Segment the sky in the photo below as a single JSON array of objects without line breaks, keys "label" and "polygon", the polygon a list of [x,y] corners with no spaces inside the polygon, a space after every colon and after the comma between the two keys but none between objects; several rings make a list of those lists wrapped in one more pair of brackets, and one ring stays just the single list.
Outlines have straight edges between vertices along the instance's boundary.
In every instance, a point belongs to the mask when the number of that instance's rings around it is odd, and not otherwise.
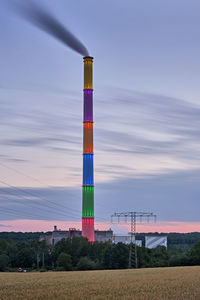
[{"label": "sky", "polygon": [[[110,215],[115,212],[132,211],[143,211],[152,212],[157,215],[157,224],[143,222],[137,226],[139,231],[176,231],[181,232],[200,231],[199,211],[200,207],[200,104],[199,95],[200,59],[199,16],[200,4],[199,0],[139,0],[64,1],[44,0],[39,2],[80,39],[94,58],[94,123],[95,209],[96,228],[112,228],[123,231],[123,225],[110,224]],[[44,231],[51,230],[54,224],[63,229],[73,225],[80,229],[81,212],[82,157],[83,71],[82,56],[16,15],[7,0],[0,0],[0,34],[1,38],[0,59],[0,231]]]}]

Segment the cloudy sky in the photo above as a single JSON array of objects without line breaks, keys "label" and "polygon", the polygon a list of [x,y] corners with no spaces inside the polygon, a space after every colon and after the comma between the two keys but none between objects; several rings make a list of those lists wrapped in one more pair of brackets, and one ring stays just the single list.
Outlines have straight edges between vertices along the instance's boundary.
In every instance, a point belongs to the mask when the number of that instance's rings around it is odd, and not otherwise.
[{"label": "cloudy sky", "polygon": [[[42,4],[83,42],[94,58],[95,184],[95,208],[96,228],[110,227],[110,215],[115,212],[134,210],[139,211],[151,211],[157,214],[158,222],[153,228],[157,231],[200,231],[199,213],[200,207],[200,104],[199,95],[200,59],[199,16],[200,4],[199,0],[139,0],[82,1],[44,0]],[[1,38],[0,57],[0,224],[0,231],[9,230],[50,230],[55,223],[62,228],[74,224],[80,228],[81,208],[82,156],[83,65],[81,56],[17,16],[7,4],[8,0],[0,0],[0,34]],[[149,225],[142,224],[141,230],[152,230]]]}]

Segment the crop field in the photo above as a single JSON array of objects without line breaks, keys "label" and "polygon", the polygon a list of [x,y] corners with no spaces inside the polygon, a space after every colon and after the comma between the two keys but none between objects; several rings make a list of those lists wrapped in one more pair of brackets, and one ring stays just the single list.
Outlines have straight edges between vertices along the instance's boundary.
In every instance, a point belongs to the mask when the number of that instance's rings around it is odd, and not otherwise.
[{"label": "crop field", "polygon": [[111,299],[115,300],[122,299],[149,299],[157,299],[161,300],[170,299],[200,299],[200,267],[175,267],[173,268],[159,268],[149,269],[127,270],[90,271],[68,272],[47,272],[41,273],[37,272],[27,273],[0,273],[0,299],[8,300],[9,299],[43,299],[41,300],[50,299],[99,299]]}]

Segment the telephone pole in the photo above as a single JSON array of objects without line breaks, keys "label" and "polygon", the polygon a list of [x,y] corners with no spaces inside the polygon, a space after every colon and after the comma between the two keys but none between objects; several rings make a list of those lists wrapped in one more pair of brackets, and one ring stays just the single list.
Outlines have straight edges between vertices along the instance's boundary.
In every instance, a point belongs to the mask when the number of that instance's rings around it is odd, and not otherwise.
[{"label": "telephone pole", "polygon": [[130,227],[131,239],[130,237],[131,243],[130,241],[129,256],[129,268],[137,268],[138,266],[137,254],[136,237],[136,229],[137,219],[140,218],[140,222],[142,222],[144,218],[148,223],[151,218],[153,218],[155,222],[156,220],[156,215],[150,212],[141,212],[129,211],[131,212],[127,212],[115,213],[111,215],[111,223],[113,223],[113,218],[117,218],[119,224],[122,218],[123,220],[123,222],[127,223],[128,220]]}]

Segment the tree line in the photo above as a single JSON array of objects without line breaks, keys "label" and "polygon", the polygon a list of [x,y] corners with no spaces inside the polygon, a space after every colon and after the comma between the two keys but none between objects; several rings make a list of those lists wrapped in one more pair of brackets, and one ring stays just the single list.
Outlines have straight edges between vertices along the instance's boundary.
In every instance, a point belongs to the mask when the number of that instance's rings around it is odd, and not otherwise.
[{"label": "tree line", "polygon": [[[0,239],[0,271],[16,271],[19,267],[28,270],[38,270],[42,271],[49,270],[57,270],[61,271],[68,270],[83,270],[106,269],[123,269],[128,268],[129,248],[131,246],[122,243],[114,244],[110,243],[94,242],[92,245],[86,238],[80,237],[72,237],[74,238],[63,239],[57,243],[54,247],[46,244],[45,241],[31,240],[26,242],[22,241],[7,241],[3,239]],[[189,265],[200,265],[200,240],[185,252],[172,251],[160,246],[154,249],[148,249],[144,247],[137,247],[138,261],[138,268],[151,267],[180,266]]]},{"label": "tree line", "polygon": [[[155,232],[153,233],[137,233],[136,235],[136,239],[142,240],[144,245],[145,236],[147,235],[149,236],[153,235],[154,236],[167,236],[168,242],[168,248],[173,249],[171,248],[178,249],[181,251],[184,251],[190,248],[195,243],[199,240],[200,240],[200,232],[182,233],[159,233]],[[18,242],[22,241],[27,242],[31,240],[39,240],[40,235],[52,235],[52,231],[50,231],[45,233],[41,232],[0,232],[0,238],[4,239],[9,242],[11,241]]]}]

